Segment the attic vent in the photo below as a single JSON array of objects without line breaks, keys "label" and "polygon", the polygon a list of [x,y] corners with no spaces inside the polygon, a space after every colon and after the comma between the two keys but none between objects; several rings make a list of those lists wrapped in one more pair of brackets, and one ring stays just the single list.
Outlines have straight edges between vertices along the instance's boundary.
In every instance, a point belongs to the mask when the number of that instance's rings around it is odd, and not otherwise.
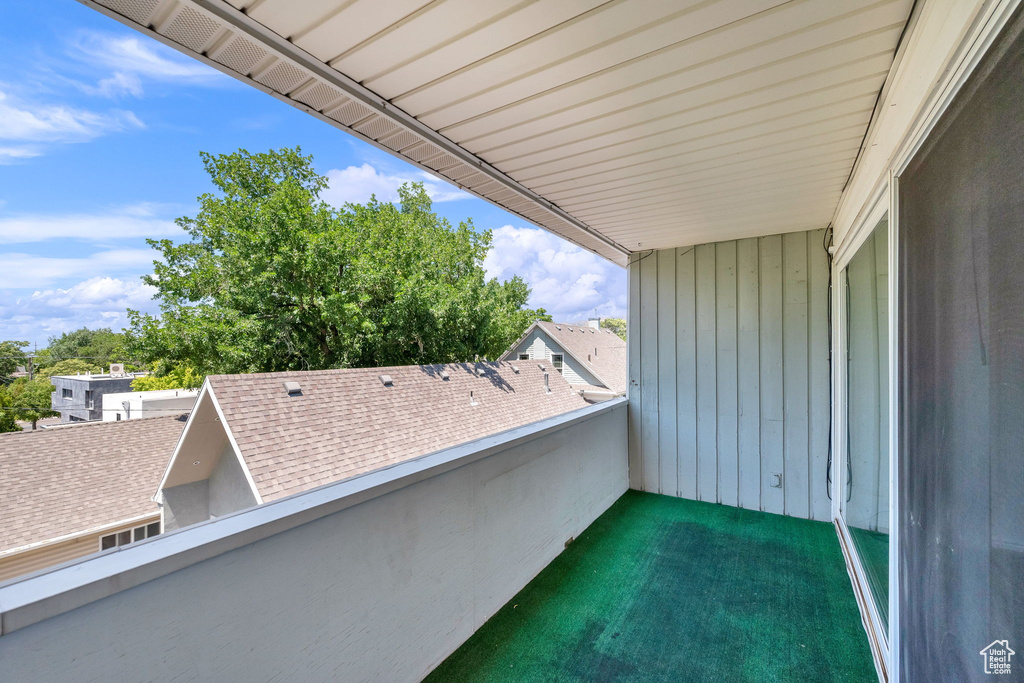
[{"label": "attic vent", "polygon": [[511,368],[514,374],[519,374],[520,372],[519,368],[518,367],[514,365],[510,365]]},{"label": "attic vent", "polygon": [[475,369],[475,375],[483,377],[486,373],[486,369],[484,368],[479,367]]},{"label": "attic vent", "polygon": [[288,396],[297,396],[302,395],[302,391],[299,383],[294,381],[287,381],[283,383],[283,384]]},{"label": "attic vent", "polygon": [[544,365],[542,364],[538,364],[537,366],[539,370],[545,372],[547,371]]},{"label": "attic vent", "polygon": [[379,378],[383,385],[387,387],[393,386],[393,378],[389,375],[380,375]]},{"label": "attic vent", "polygon": [[546,370],[543,374],[544,380],[545,392],[550,395],[551,392],[549,381],[549,374]]},{"label": "attic vent", "polygon": [[571,327],[568,327],[568,331],[572,332],[575,330]]},{"label": "attic vent", "polygon": [[439,374],[440,378],[445,381],[449,380],[450,376],[447,370],[441,370]]},{"label": "attic vent", "polygon": [[479,405],[478,401],[476,401],[474,397],[474,393],[471,389],[470,394],[470,405],[473,406]]},{"label": "attic vent", "polygon": [[556,329],[560,331],[562,329],[561,326],[556,326]]}]

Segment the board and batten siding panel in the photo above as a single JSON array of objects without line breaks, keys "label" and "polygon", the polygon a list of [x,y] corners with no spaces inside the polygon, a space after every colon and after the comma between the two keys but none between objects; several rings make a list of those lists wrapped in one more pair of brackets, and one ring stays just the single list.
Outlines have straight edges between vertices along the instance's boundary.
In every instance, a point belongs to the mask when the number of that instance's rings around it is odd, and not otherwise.
[{"label": "board and batten siding panel", "polygon": [[[819,520],[831,518],[825,479],[830,415],[827,302],[827,258],[822,246],[823,230],[722,242],[634,255],[629,274],[630,483],[636,489]],[[781,475],[781,487],[774,486],[774,475]]]}]

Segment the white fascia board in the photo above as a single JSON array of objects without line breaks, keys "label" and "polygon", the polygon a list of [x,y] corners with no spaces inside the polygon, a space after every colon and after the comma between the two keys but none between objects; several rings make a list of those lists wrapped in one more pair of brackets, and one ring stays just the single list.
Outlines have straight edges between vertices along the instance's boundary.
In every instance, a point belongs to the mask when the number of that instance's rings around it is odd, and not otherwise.
[{"label": "white fascia board", "polygon": [[263,504],[264,501],[257,488],[253,477],[241,453],[240,449],[232,432],[230,426],[214,393],[211,387],[209,394],[215,408],[233,451],[245,475],[255,499],[258,504]]},{"label": "white fascia board", "polygon": [[[513,351],[528,337],[533,330],[538,328],[539,324],[539,321],[534,321],[527,329],[506,351],[503,355],[498,358],[498,362],[502,362],[508,360]],[[511,359],[515,361],[519,359]]]},{"label": "white fascia board", "polygon": [[135,526],[150,520],[161,519],[161,513],[158,509],[152,512],[143,514],[79,531],[26,545],[9,549],[0,553],[0,561],[15,555],[44,548],[65,542],[101,533],[124,526]]},{"label": "white fascia board", "polygon": [[154,501],[158,501],[160,493],[165,487],[166,482],[178,459],[179,455],[186,440],[193,424],[196,419],[203,400],[209,391],[209,384],[207,379],[204,379],[200,392],[186,422],[185,426],[179,437],[157,489],[152,498]]},{"label": "white fascia board", "polygon": [[102,599],[225,553],[502,452],[605,414],[625,405],[626,399],[621,397],[550,418],[329,484],[268,503],[120,547],[0,585],[0,637],[47,619]]}]

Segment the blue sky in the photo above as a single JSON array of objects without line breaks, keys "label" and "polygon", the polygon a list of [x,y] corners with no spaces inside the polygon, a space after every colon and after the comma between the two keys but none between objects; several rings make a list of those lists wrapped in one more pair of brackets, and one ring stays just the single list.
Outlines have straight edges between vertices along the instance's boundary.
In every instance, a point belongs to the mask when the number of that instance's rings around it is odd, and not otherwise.
[{"label": "blue sky", "polygon": [[199,151],[226,153],[241,147],[254,151],[297,145],[314,156],[317,169],[331,179],[325,199],[334,204],[365,201],[373,192],[381,199],[397,199],[395,188],[406,180],[423,180],[435,201],[435,210],[454,223],[472,217],[476,228],[494,230],[494,247],[485,264],[489,275],[503,279],[519,273],[533,287],[531,306],[547,308],[557,320],[574,321],[593,314],[621,316],[627,303],[624,270],[380,151],[293,108],[178,53],[72,0],[52,0],[42,12],[37,0],[4,0],[0,5],[0,159],[0,339],[24,339],[43,347],[48,337],[83,326],[121,328],[128,307],[155,312],[158,306],[139,277],[151,270],[154,254],[145,243],[145,237],[178,237],[183,234],[172,222],[175,217],[194,214],[196,197],[211,188],[198,160]]}]

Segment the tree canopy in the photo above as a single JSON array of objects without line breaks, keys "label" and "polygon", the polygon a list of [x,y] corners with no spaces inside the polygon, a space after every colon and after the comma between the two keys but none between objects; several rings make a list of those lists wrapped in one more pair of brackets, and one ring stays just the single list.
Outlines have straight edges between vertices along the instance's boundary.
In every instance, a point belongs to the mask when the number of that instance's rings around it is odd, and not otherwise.
[{"label": "tree canopy", "polygon": [[490,231],[477,232],[470,221],[454,226],[433,212],[431,200],[420,183],[401,186],[399,206],[373,198],[364,205],[330,206],[319,198],[328,181],[314,171],[311,158],[296,148],[253,154],[244,150],[224,155],[200,154],[216,191],[199,196],[199,214],[177,220],[188,241],[148,240],[163,256],[145,282],[157,288],[161,315],[153,316],[130,310],[125,349],[132,358],[190,366],[197,373],[273,371],[468,361],[477,357],[496,358],[536,318],[549,319],[543,310],[526,309],[530,289],[519,276],[504,282],[486,278],[482,263],[491,244]]},{"label": "tree canopy", "polygon": [[602,318],[600,322],[601,327],[610,330],[625,341],[627,336],[627,324],[625,319],[619,318]]},{"label": "tree canopy", "polygon": [[18,366],[25,366],[27,361],[27,356],[24,350],[30,343],[26,341],[18,341],[10,340],[8,341],[0,341],[0,383],[4,383],[8,382]]},{"label": "tree canopy", "polygon": [[43,366],[68,359],[78,358],[106,368],[111,362],[123,362],[125,358],[121,347],[124,336],[107,328],[92,330],[84,328],[49,338],[47,349],[39,354],[37,365]]},{"label": "tree canopy", "polygon": [[131,385],[133,391],[146,391],[176,389],[192,389],[200,387],[205,377],[188,365],[180,365],[165,372],[160,371],[159,364],[154,364],[154,370],[151,374],[135,378]]}]

